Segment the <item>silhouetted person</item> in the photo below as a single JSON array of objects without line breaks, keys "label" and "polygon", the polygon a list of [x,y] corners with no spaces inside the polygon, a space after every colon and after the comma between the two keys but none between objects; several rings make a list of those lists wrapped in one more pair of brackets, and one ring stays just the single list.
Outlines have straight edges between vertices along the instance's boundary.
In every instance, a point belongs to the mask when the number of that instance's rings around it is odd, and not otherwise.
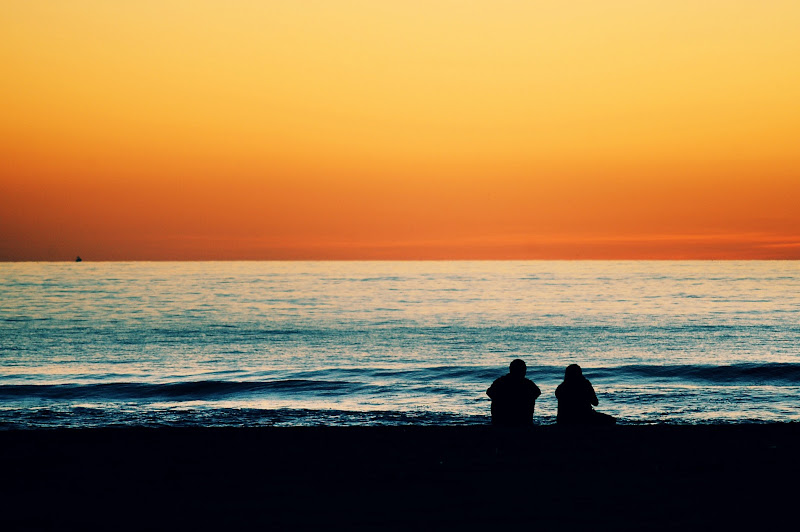
[{"label": "silhouetted person", "polygon": [[536,400],[541,394],[540,390],[531,379],[525,378],[527,368],[523,360],[515,359],[510,364],[508,374],[495,380],[486,393],[492,400],[491,412],[493,425],[505,427],[519,427],[532,426],[532,420]]},{"label": "silhouetted person", "polygon": [[595,411],[592,406],[598,406],[598,400],[590,381],[583,376],[580,366],[575,363],[566,368],[564,380],[557,388],[555,392],[558,402],[557,423],[563,425],[612,425],[616,423],[616,419],[612,416]]}]

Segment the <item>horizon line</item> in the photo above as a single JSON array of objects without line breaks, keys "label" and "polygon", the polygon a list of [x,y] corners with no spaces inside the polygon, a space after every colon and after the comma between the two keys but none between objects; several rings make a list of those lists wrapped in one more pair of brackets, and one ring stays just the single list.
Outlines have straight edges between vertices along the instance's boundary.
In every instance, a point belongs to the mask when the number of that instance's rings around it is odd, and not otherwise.
[{"label": "horizon line", "polygon": [[510,259],[504,258],[487,259],[483,258],[420,259],[414,258],[381,259],[337,258],[316,259],[312,258],[303,259],[291,258],[282,259],[278,258],[265,259],[257,258],[215,259],[83,259],[79,261],[72,259],[0,259],[0,263],[45,263],[122,262],[787,262],[800,261],[800,258],[731,258],[726,258],[554,258],[550,259],[542,258],[521,259],[517,258]]}]

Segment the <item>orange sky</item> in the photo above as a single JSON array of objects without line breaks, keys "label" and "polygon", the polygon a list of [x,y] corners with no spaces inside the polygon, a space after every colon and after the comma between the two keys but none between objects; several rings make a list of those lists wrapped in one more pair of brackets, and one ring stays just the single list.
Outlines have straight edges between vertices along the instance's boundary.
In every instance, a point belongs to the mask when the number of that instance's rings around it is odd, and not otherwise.
[{"label": "orange sky", "polygon": [[0,260],[139,259],[567,259],[800,258],[800,5],[795,1],[472,1],[139,1],[135,2],[6,0],[0,20]]}]

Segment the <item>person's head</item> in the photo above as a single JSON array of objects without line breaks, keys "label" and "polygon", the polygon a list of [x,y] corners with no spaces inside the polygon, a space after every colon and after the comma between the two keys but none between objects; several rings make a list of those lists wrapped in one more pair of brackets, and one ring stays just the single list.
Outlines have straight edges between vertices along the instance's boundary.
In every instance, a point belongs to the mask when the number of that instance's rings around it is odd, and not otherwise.
[{"label": "person's head", "polygon": [[582,372],[581,367],[577,364],[571,364],[566,368],[565,372],[564,381],[569,380],[580,379],[582,376]]},{"label": "person's head", "polygon": [[524,361],[520,359],[515,359],[510,363],[509,367],[509,371],[512,376],[520,377],[524,377],[526,373],[526,365]]}]

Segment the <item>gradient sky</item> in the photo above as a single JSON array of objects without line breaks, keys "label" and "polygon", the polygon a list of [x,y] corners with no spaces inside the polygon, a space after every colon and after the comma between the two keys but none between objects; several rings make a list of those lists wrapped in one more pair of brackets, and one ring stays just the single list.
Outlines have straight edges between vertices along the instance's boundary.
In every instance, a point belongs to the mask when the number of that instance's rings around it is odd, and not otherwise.
[{"label": "gradient sky", "polygon": [[0,15],[0,260],[70,260],[77,254],[91,260],[242,259],[569,259],[800,258],[800,4],[796,1],[442,1],[274,1],[138,0],[134,2],[5,0]]}]

